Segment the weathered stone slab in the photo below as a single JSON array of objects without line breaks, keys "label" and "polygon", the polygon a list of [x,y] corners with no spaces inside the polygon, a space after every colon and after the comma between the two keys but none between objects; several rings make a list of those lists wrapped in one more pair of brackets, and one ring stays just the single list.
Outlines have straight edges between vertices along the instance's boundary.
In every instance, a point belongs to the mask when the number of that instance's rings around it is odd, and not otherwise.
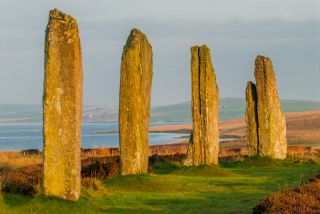
[{"label": "weathered stone slab", "polygon": [[275,73],[273,67],[271,59],[267,57],[261,56],[257,56],[255,63],[255,75],[257,92],[258,102],[257,108],[258,110],[258,122],[259,126],[258,130],[259,140],[259,155],[264,156],[268,156],[272,158],[281,159],[286,158],[287,150],[286,128],[286,124],[284,115],[282,111],[280,100],[277,89]]},{"label": "weathered stone slab", "polygon": [[133,29],[128,38],[123,50],[121,68],[120,94],[119,117],[119,126],[121,166],[121,171],[122,175],[145,173],[148,173],[148,166],[149,144],[148,134],[150,113],[151,91],[153,71],[152,52],[152,48],[145,34],[137,29]]},{"label": "weathered stone slab", "polygon": [[218,164],[219,140],[218,118],[219,114],[219,92],[216,80],[216,77],[213,66],[211,62],[211,58],[210,49],[205,45],[201,46],[195,46],[191,48],[191,65],[192,87],[192,105],[193,127],[193,131],[188,150],[188,156],[185,163],[188,165],[192,165],[196,166],[201,165],[207,165]]},{"label": "weathered stone slab", "polygon": [[54,8],[49,15],[49,22],[46,29],[45,50],[45,72],[43,102],[43,112],[44,162],[43,193],[46,195],[55,196],[70,200],[77,200],[80,195],[80,167],[81,120],[82,118],[82,65],[80,41],[77,23],[75,19]]},{"label": "weathered stone slab", "polygon": [[246,91],[246,112],[245,116],[247,127],[247,140],[249,148],[249,153],[251,156],[258,155],[259,153],[259,148],[258,127],[258,117],[257,106],[258,102],[256,86],[253,82],[249,81],[247,84]]},{"label": "weathered stone slab", "polygon": [[189,138],[189,141],[187,149],[187,158],[184,160],[183,165],[188,166],[192,166],[194,163],[193,159],[194,155],[194,150],[193,152],[194,147],[193,132],[194,131],[192,131]]}]

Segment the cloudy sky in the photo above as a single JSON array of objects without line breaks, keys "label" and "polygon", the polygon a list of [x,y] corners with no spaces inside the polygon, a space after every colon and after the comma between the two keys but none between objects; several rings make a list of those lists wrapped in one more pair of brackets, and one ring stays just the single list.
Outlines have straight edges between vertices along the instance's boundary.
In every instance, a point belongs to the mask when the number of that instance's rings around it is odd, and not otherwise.
[{"label": "cloudy sky", "polygon": [[314,0],[163,0],[159,1],[141,0],[119,0],[115,1],[103,0],[0,0],[0,104],[40,104],[43,90],[43,55],[44,33],[48,19],[48,11],[53,8],[58,8],[76,18],[79,24],[83,55],[84,77],[84,105],[109,105],[118,104],[121,51],[131,28],[136,27],[145,32],[153,47],[154,59],[154,72],[152,102],[153,106],[182,102],[190,99],[190,46],[197,44],[206,44],[211,48],[213,65],[216,71],[221,97],[243,97],[247,80],[254,80],[253,65],[255,57],[259,54],[271,57],[275,68],[280,96],[284,99],[299,99],[320,101],[320,0]]}]

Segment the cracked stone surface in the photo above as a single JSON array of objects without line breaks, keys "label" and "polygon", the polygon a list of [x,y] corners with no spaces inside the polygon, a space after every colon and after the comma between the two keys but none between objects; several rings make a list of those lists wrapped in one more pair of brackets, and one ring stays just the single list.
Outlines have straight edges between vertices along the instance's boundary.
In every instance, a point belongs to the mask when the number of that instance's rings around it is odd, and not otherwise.
[{"label": "cracked stone surface", "polygon": [[218,164],[219,140],[219,131],[218,127],[219,113],[219,90],[217,85],[215,72],[211,60],[211,56],[210,49],[205,45],[201,46],[195,46],[191,48],[191,62],[192,96],[192,106],[193,128],[192,136],[190,138],[187,159],[185,162],[186,165],[192,165],[196,166],[201,165],[212,165]]}]

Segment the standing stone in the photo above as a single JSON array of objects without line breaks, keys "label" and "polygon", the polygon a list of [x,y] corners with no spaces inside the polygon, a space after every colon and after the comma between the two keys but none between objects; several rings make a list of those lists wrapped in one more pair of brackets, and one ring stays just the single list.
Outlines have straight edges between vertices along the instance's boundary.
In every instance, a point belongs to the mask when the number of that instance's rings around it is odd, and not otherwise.
[{"label": "standing stone", "polygon": [[186,166],[192,166],[194,162],[193,161],[193,156],[194,152],[193,150],[194,146],[193,141],[193,132],[192,130],[189,138],[189,142],[187,150],[187,158],[184,160],[183,164]]},{"label": "standing stone", "polygon": [[258,127],[258,122],[257,101],[258,101],[257,94],[256,85],[252,82],[250,80],[247,84],[246,91],[246,112],[245,116],[247,125],[247,140],[249,148],[249,153],[251,156],[260,154],[259,153],[259,148]]},{"label": "standing stone", "polygon": [[258,102],[257,109],[258,107],[258,122],[259,126],[258,130],[259,140],[259,154],[262,156],[267,156],[278,159],[282,159],[286,158],[287,150],[286,128],[286,124],[284,115],[282,111],[279,97],[276,84],[275,71],[274,73],[272,62],[270,58],[262,56],[257,56],[255,63],[255,75],[257,92]]},{"label": "standing stone", "polygon": [[207,165],[218,164],[219,140],[218,118],[219,112],[219,90],[216,81],[216,77],[213,66],[211,62],[211,58],[210,49],[205,45],[201,46],[195,46],[191,48],[191,65],[192,87],[192,105],[193,127],[192,137],[190,139],[187,159],[185,163],[188,165],[192,165],[196,166],[201,165]]},{"label": "standing stone", "polygon": [[55,196],[70,200],[77,200],[80,195],[80,167],[81,120],[82,116],[82,65],[80,41],[77,23],[75,19],[69,16],[54,8],[49,15],[49,22],[46,29],[45,50],[45,72],[43,102],[43,110],[44,166],[43,191],[45,195]]},{"label": "standing stone", "polygon": [[152,47],[144,33],[137,29],[132,29],[123,50],[121,68],[120,93],[119,118],[120,140],[121,175],[148,173],[149,142],[148,135],[150,113],[151,92],[153,71],[152,52]]}]

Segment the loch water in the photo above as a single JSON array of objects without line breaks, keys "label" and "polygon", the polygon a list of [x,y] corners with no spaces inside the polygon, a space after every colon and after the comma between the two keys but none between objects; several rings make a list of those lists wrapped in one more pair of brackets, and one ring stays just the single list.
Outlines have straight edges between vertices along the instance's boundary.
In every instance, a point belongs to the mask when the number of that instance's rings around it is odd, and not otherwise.
[{"label": "loch water", "polygon": [[[42,133],[43,129],[41,123],[15,123],[13,124],[0,124],[0,150],[17,150],[36,149],[43,150],[43,140]],[[81,147],[84,148],[119,147],[119,136],[117,133],[105,134],[97,134],[97,132],[106,131],[118,131],[118,124],[114,122],[108,123],[82,123],[82,132]],[[170,133],[149,133],[149,141],[151,145],[171,143],[174,143],[182,140],[182,137],[187,137],[186,134]],[[151,122],[150,126],[171,125],[182,124],[178,122]]]}]

